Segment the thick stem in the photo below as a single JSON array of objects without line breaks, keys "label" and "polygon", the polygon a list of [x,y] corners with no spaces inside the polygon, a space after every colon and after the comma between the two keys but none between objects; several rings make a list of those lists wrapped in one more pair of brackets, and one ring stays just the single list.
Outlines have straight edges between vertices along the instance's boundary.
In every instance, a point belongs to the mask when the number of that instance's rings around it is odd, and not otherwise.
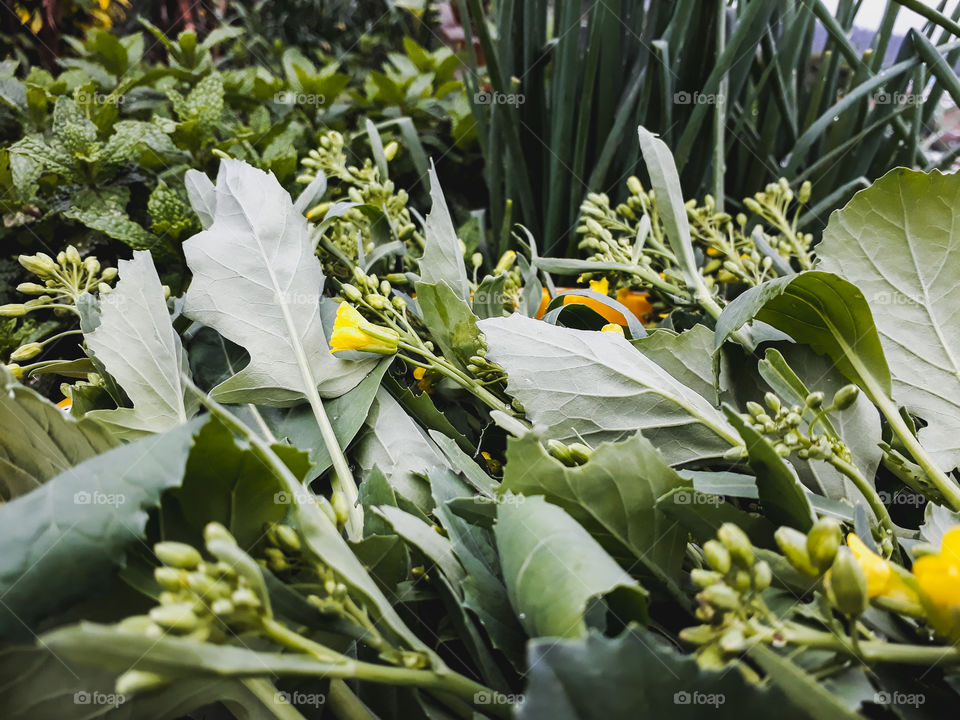
[{"label": "thick stem", "polygon": [[896,529],[887,509],[876,490],[855,466],[833,455],[829,461],[838,471],[851,480],[866,500],[883,528],[894,539]]},{"label": "thick stem", "polygon": [[278,701],[278,692],[276,688],[270,681],[263,678],[249,678],[241,681],[246,688],[256,697],[271,714],[279,720],[307,720],[292,704]]},{"label": "thick stem", "polygon": [[[866,662],[888,662],[892,663],[930,666],[940,664],[955,665],[960,663],[960,650],[954,647],[898,644],[879,641],[864,641],[859,643],[860,658]],[[833,634],[801,628],[787,630],[784,635],[789,644],[833,650],[850,655],[853,653],[853,643],[847,638],[839,637]]]},{"label": "thick stem", "polygon": [[[311,656],[325,664],[330,663],[321,674],[333,678],[355,678],[360,680],[391,685],[418,687],[447,694],[470,704],[474,704],[476,696],[491,698],[496,696],[490,689],[451,670],[419,669],[379,665],[356,660],[335,653],[331,650],[300,635],[271,619],[265,619],[262,626],[265,633],[277,643]],[[494,703],[484,707],[489,713],[502,718],[512,718],[511,705]],[[331,656],[337,657],[332,663]]]}]

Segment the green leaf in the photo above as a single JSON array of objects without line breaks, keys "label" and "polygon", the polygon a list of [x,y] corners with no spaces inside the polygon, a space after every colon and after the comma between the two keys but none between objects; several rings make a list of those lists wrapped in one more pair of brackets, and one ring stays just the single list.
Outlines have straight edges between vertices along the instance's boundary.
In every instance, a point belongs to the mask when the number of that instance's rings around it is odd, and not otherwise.
[{"label": "green leaf", "polygon": [[856,286],[834,274],[820,271],[808,271],[799,274],[769,281],[745,292],[725,308],[717,324],[715,346],[719,347],[731,333],[753,319],[761,320],[788,334],[797,342],[811,346],[816,352],[828,355],[843,374],[875,396],[889,396],[891,387],[890,373],[869,306],[863,294]]},{"label": "green leaf", "polygon": [[809,720],[809,716],[787,700],[780,691],[751,684],[734,668],[719,670],[702,670],[694,658],[680,653],[665,644],[661,638],[642,628],[632,627],[617,637],[608,638],[594,632],[578,640],[534,640],[528,650],[530,673],[524,701],[518,714],[519,720],[634,720],[638,718],[670,718],[674,720],[701,720],[705,717],[751,718],[768,716],[773,708],[780,720]]},{"label": "green leaf", "polygon": [[892,375],[894,400],[928,422],[919,432],[919,439],[944,471],[960,465],[960,336],[957,332],[957,318],[960,313],[960,281],[955,270],[960,266],[960,176],[935,171],[928,174],[899,167],[856,195],[845,208],[833,214],[817,251],[820,268],[835,273],[858,286],[875,311],[874,320]]},{"label": "green leaf", "polygon": [[416,282],[417,302],[421,310],[423,321],[445,358],[464,369],[471,356],[477,355],[483,346],[477,324],[479,319],[465,302],[444,282],[433,284]]},{"label": "green leaf", "polygon": [[793,467],[779,455],[767,439],[751,427],[730,406],[725,406],[726,417],[742,436],[747,448],[749,465],[756,475],[758,496],[764,511],[764,515],[777,525],[787,525],[805,532],[809,530],[815,520],[815,516],[802,486]]},{"label": "green leaf", "polygon": [[66,470],[117,445],[117,441],[100,426],[89,420],[75,421],[38,393],[20,383],[4,368],[0,367],[0,427],[9,429],[0,435],[0,500],[6,502],[20,495],[25,494]]},{"label": "green leaf", "polygon": [[945,534],[951,529],[960,525],[960,513],[954,512],[945,507],[931,503],[927,504],[924,514],[924,523],[919,527],[920,536],[923,541],[939,548]]},{"label": "green leaf", "polygon": [[525,497],[521,495],[507,495],[497,507],[497,520],[494,530],[503,573],[511,603],[522,625],[531,637],[583,637],[587,631],[585,615],[599,597],[610,595],[609,603],[616,604],[618,621],[646,621],[646,591],[610,557],[590,534],[562,509],[545,501],[542,497]]},{"label": "green leaf", "polygon": [[585,464],[570,468],[549,455],[533,434],[529,433],[520,439],[509,438],[501,491],[544,496],[550,502],[563,508],[586,529],[609,551],[628,549],[662,584],[671,585],[682,564],[686,542],[685,535],[672,520],[656,509],[657,499],[673,489],[690,486],[664,460],[656,448],[639,433],[620,443],[604,443],[598,446]]},{"label": "green leaf", "polygon": [[[713,349],[714,333],[704,325],[698,324],[692,328],[679,334],[670,330],[656,330],[648,336],[631,342],[634,347],[682,383],[713,403],[717,405],[717,384],[715,380]],[[720,355],[719,388],[722,392],[728,384],[729,366],[726,357]]]},{"label": "green leaf", "polygon": [[[311,408],[308,404],[302,404],[289,408],[260,408],[259,412],[275,437],[288,440],[293,446],[309,452],[313,467],[311,472],[317,476],[325,472],[332,464],[329,452],[321,435]],[[357,386],[341,396],[323,401],[324,408],[329,418],[339,445],[344,448],[352,442],[363,426],[381,383],[392,359],[385,359]]]},{"label": "green leaf", "polygon": [[419,261],[421,278],[425,283],[434,284],[445,283],[465,303],[469,306],[470,300],[469,286],[460,243],[442,192],[435,168],[431,165],[429,177],[432,208],[426,219],[424,228],[425,242],[424,252]]},{"label": "green leaf", "polygon": [[630,345],[626,340],[613,334],[563,328],[515,314],[507,318],[491,318],[478,323],[488,343],[488,356],[508,372],[508,391],[522,403],[528,417],[536,424],[545,426],[546,435],[564,441],[617,441],[640,430],[663,454],[670,464],[721,456],[741,441],[719,411],[708,401]]},{"label": "green leaf", "polygon": [[306,218],[295,210],[291,199],[273,176],[237,160],[222,160],[217,182],[213,225],[186,241],[182,248],[194,277],[185,297],[184,314],[219,331],[226,338],[247,349],[251,362],[234,376],[210,391],[218,401],[285,406],[305,397],[308,383],[314,383],[325,397],[340,395],[357,385],[372,369],[376,361],[343,361],[331,355],[321,321],[320,302],[324,279],[319,261],[314,254]]},{"label": "green leaf", "polygon": [[91,411],[88,416],[108,425],[122,436],[131,438],[163,431],[185,422],[196,413],[199,401],[183,387],[182,373],[189,375],[187,358],[171,320],[160,281],[149,252],[135,251],[132,260],[119,262],[120,279],[115,289],[100,298],[100,323],[94,330],[85,332],[86,345],[91,353],[120,385],[133,404],[133,408]]},{"label": "green leaf", "polygon": [[772,683],[777,687],[789,698],[790,704],[806,712],[809,717],[827,717],[842,720],[859,720],[862,716],[848,708],[843,702],[824,687],[819,679],[807,673],[802,667],[762,644],[756,644],[747,653],[767,674]]},{"label": "green leaf", "polygon": [[6,549],[0,558],[0,596],[4,597],[0,618],[0,635],[22,634],[41,620],[85,596],[112,575],[117,565],[123,564],[126,546],[142,539],[149,509],[158,506],[163,490],[179,485],[194,437],[201,424],[198,420],[108,451],[70,468],[34,491],[0,507],[0,545]]}]

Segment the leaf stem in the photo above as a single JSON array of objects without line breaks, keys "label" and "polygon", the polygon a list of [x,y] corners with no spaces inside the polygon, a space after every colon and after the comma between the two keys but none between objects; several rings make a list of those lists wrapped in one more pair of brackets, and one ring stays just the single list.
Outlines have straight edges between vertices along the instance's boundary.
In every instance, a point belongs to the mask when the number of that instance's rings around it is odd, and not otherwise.
[{"label": "leaf stem", "polygon": [[[882,527],[892,540],[895,536],[896,528],[885,505],[876,490],[862,474],[857,467],[833,454],[829,461],[837,470],[853,482],[861,494],[866,500]],[[898,544],[894,543],[895,549]]]},{"label": "leaf stem", "polygon": [[268,680],[264,678],[248,678],[241,681],[244,686],[254,695],[271,714],[279,720],[307,720],[292,704],[284,702],[278,702],[278,692],[275,686]]}]

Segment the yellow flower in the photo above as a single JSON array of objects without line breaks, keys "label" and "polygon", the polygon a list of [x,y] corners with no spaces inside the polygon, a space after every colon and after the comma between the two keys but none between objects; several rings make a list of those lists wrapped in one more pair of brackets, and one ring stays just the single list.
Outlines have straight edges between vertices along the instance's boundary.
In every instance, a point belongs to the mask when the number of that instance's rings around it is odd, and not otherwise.
[{"label": "yellow flower", "polygon": [[916,603],[916,595],[907,585],[893,564],[871,551],[855,534],[851,533],[847,537],[847,544],[862,569],[867,581],[867,593],[869,598],[886,598],[899,601]]},{"label": "yellow flower", "polygon": [[607,332],[619,334],[621,337],[625,337],[623,329],[621,325],[614,323],[610,323],[605,325],[601,328],[601,332]]},{"label": "yellow flower", "polygon": [[914,565],[914,574],[920,587],[930,604],[937,610],[949,612],[960,607],[960,527],[955,527],[944,535],[939,554],[920,557]]},{"label": "yellow flower", "polygon": [[368,321],[349,303],[343,302],[339,306],[330,340],[332,352],[355,350],[387,355],[395,354],[398,348],[399,334],[394,330],[376,325]]}]

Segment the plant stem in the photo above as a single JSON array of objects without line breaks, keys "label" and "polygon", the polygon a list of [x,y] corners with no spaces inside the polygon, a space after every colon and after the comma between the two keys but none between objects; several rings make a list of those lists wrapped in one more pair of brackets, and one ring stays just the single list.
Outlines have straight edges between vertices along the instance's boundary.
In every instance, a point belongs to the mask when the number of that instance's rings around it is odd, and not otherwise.
[{"label": "plant stem", "polygon": [[[898,644],[879,641],[859,642],[859,657],[866,662],[885,662],[928,666],[944,663],[951,665],[960,664],[960,649],[948,646],[935,646]],[[812,630],[805,628],[792,628],[783,633],[788,643],[796,645],[826,649],[852,654],[853,644],[849,638],[839,637],[831,633]]]},{"label": "plant stem", "polygon": [[[262,621],[262,627],[266,635],[279,644],[309,655],[325,664],[330,664],[323,674],[332,678],[355,678],[360,680],[391,685],[418,687],[448,694],[472,705],[477,694],[489,697],[495,696],[490,689],[453,671],[386,666],[357,660],[337,654],[324,646],[300,635],[274,620],[267,618]],[[488,706],[488,712],[498,717],[512,718],[511,705],[494,703]],[[331,656],[337,656],[331,663]]]},{"label": "plant stem", "polygon": [[262,678],[248,678],[241,681],[244,686],[255,696],[272,715],[280,720],[306,720],[304,716],[291,704],[284,702],[278,702],[278,693],[276,688],[269,680]]},{"label": "plant stem", "polygon": [[371,713],[342,679],[331,680],[328,699],[328,704],[333,713],[338,720],[376,720],[376,716]]},{"label": "plant stem", "polygon": [[898,407],[883,393],[872,392],[875,397],[871,398],[885,416],[892,429],[916,461],[955,511],[960,511],[960,487],[947,476],[935,463],[911,431],[901,416]]},{"label": "plant stem", "polygon": [[[829,461],[836,469],[853,482],[861,494],[867,501],[871,509],[877,518],[882,528],[888,533],[891,538],[895,538],[895,526],[886,507],[876,490],[854,465],[843,460],[834,454]],[[898,544],[894,543],[895,549]]]}]

